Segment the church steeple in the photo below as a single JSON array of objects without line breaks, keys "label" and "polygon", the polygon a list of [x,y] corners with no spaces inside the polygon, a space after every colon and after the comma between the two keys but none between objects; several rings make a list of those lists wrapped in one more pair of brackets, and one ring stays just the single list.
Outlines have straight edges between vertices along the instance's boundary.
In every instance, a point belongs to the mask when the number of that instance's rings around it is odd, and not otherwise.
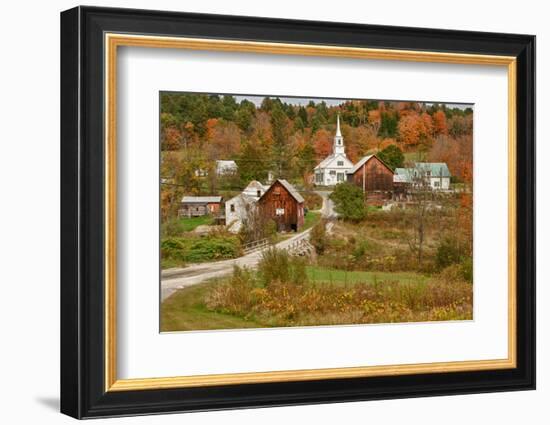
[{"label": "church steeple", "polygon": [[341,154],[345,156],[345,152],[344,141],[343,137],[341,133],[340,124],[340,115],[338,115],[337,118],[337,124],[336,133],[334,137],[333,148],[333,153],[334,155]]}]

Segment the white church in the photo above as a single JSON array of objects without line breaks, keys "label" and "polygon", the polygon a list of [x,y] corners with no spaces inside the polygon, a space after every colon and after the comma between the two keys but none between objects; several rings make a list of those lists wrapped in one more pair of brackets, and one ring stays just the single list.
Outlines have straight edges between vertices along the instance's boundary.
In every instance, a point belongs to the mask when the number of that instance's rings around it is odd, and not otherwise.
[{"label": "white church", "polygon": [[314,172],[315,184],[321,186],[332,186],[346,181],[347,171],[351,171],[354,165],[347,157],[345,151],[344,140],[341,133],[340,126],[340,118],[338,114],[337,121],[337,126],[336,133],[334,137],[332,154],[326,158],[315,167]]}]

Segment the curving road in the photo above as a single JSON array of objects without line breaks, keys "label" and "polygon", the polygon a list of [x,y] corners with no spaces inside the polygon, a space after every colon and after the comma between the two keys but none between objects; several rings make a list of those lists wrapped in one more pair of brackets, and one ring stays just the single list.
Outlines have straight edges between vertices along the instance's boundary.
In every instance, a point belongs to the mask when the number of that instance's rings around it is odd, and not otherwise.
[{"label": "curving road", "polygon": [[[257,265],[261,258],[264,248],[235,259],[190,265],[184,268],[175,268],[162,271],[161,276],[161,301],[163,301],[179,289],[198,284],[209,279],[230,274],[235,266],[253,268]],[[328,219],[334,219],[337,215],[334,209],[333,202],[329,199],[330,191],[316,191],[323,199],[323,203],[320,211],[323,218]],[[274,245],[277,249],[287,249],[293,244],[303,239],[309,239],[310,229],[308,229]]]}]

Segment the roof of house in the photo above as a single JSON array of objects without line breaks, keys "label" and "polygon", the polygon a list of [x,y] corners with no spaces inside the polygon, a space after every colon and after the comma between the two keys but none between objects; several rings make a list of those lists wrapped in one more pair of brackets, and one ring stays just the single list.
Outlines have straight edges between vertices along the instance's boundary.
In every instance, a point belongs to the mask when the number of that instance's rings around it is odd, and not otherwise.
[{"label": "roof of house", "polygon": [[246,187],[244,190],[244,191],[249,190],[263,190],[264,192],[268,188],[256,180],[252,180]]},{"label": "roof of house", "polygon": [[396,168],[394,172],[394,182],[399,183],[411,183],[412,181],[412,173],[413,169],[411,168]]},{"label": "roof of house", "polygon": [[[305,202],[304,198],[302,197],[294,187],[294,186],[290,184],[287,180],[283,179],[278,179],[269,187],[271,188],[275,183],[279,182],[290,194],[298,203],[302,203]],[[267,192],[267,190],[262,196],[260,199],[264,197]]]},{"label": "roof of house", "polygon": [[353,174],[359,170],[362,166],[372,158],[375,157],[387,168],[393,173],[394,171],[383,161],[377,156],[375,155],[367,155],[357,162],[353,168],[346,173],[351,174]]},{"label": "roof of house", "polygon": [[241,201],[245,204],[252,204],[256,202],[259,198],[243,193],[241,193],[237,195],[230,199],[225,202],[226,205],[229,204],[233,203],[237,201]]},{"label": "roof of house", "polygon": [[325,168],[333,161],[339,157],[343,160],[349,162],[353,167],[353,163],[345,156],[341,154],[332,154],[328,156],[318,164],[315,168],[316,169]]},{"label": "roof of house", "polygon": [[216,160],[216,164],[221,167],[237,167],[237,165],[235,161],[233,160]]},{"label": "roof of house", "polygon": [[448,168],[446,163],[432,163],[425,162],[421,163],[415,163],[415,168],[416,168],[425,172],[429,171],[432,177],[451,177],[451,174]]},{"label": "roof of house", "polygon": [[235,171],[239,168],[234,160],[216,160],[216,172],[218,173],[229,172],[233,172]]},{"label": "roof of house", "polygon": [[222,196],[184,196],[181,202],[184,203],[220,203],[222,199]]}]

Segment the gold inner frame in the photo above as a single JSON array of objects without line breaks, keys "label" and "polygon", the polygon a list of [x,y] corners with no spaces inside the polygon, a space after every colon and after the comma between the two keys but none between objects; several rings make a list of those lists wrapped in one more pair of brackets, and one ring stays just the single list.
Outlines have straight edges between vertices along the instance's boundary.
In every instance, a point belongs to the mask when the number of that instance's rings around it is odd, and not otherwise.
[{"label": "gold inner frame", "polygon": [[[511,56],[500,56],[417,51],[296,44],[151,36],[105,33],[105,174],[105,387],[105,391],[119,391],[259,383],[416,374],[490,370],[516,368],[516,361],[516,201],[516,58]],[[116,266],[117,262],[116,249],[116,153],[117,49],[121,46],[239,52],[271,54],[337,57],[361,59],[392,60],[411,62],[429,62],[459,64],[505,66],[508,73],[508,299],[508,357],[504,359],[353,367],[204,375],[182,376],[158,378],[118,379],[116,371],[117,354],[116,349]]]}]

